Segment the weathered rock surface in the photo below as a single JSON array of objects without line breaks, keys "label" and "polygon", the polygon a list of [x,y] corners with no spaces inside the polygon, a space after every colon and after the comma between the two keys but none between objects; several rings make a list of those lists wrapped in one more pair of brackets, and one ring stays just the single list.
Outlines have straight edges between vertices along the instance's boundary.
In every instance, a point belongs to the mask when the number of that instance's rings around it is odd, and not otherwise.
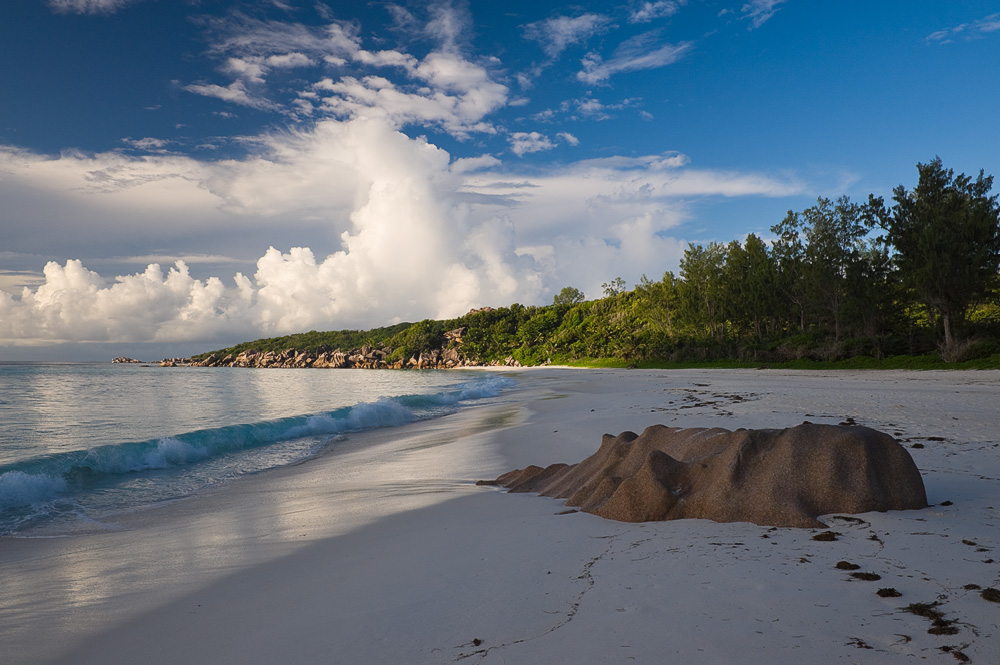
[{"label": "weathered rock surface", "polygon": [[722,522],[744,521],[767,526],[821,527],[820,515],[923,508],[928,505],[921,476],[909,453],[890,436],[867,427],[806,424],[782,430],[766,430],[648,427],[640,436],[627,431],[616,437],[605,433],[599,451],[576,465],[556,464],[543,469],[536,466],[512,471],[484,484],[504,486],[513,492],[535,492],[545,496],[566,499],[567,505],[611,519],[630,522],[701,518]]}]

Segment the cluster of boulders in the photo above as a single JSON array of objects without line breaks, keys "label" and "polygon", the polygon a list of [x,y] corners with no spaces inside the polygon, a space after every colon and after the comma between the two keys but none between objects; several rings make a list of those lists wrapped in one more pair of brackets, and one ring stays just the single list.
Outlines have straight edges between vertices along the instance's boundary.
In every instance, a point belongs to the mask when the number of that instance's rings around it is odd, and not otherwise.
[{"label": "cluster of boulders", "polygon": [[189,358],[166,358],[159,362],[159,367],[179,367],[197,364]]},{"label": "cluster of boulders", "polygon": [[[188,366],[196,364],[191,358],[164,358],[162,361],[152,363],[157,364],[161,367],[177,367]],[[147,362],[122,356],[111,359],[113,364],[141,364],[148,367]]]},{"label": "cluster of boulders", "polygon": [[522,367],[522,364],[511,356],[507,356],[503,361],[492,361],[488,366],[495,366],[518,367]]}]

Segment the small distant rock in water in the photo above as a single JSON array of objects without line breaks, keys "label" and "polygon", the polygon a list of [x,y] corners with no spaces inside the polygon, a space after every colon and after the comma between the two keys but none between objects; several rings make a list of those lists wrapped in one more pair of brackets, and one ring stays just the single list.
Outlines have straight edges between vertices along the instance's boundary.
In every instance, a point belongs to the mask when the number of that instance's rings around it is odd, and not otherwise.
[{"label": "small distant rock in water", "polygon": [[606,518],[629,522],[700,518],[723,522],[751,522],[759,525],[814,528],[824,526],[818,519],[819,515],[926,508],[928,501],[920,473],[908,452],[889,435],[863,426],[804,424],[781,430],[768,430],[649,427],[640,435],[627,431],[616,437],[606,433],[598,452],[575,465],[556,464],[545,468],[534,466],[509,472],[482,484],[503,486],[513,492],[531,492],[566,500],[566,504]]},{"label": "small distant rock in water", "polygon": [[143,361],[127,357],[121,356],[123,357],[116,357],[111,360],[112,364],[138,364]]}]

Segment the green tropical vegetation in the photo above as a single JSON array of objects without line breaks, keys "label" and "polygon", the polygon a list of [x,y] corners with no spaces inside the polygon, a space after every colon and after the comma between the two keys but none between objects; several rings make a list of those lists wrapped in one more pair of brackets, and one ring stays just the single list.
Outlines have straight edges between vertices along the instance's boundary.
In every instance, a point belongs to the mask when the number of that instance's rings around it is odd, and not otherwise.
[{"label": "green tropical vegetation", "polygon": [[367,331],[313,332],[245,343],[216,353],[234,353],[251,348],[262,350],[374,347],[392,349],[392,359],[405,359],[424,350],[457,344],[444,333],[462,327],[460,351],[464,357],[486,364],[512,358],[525,366],[546,363],[636,366],[696,365],[741,366],[780,363],[794,367],[1000,367],[1000,206],[992,188],[992,176],[957,176],[938,159],[917,166],[919,178],[916,188],[896,187],[891,204],[873,195],[864,203],[822,198],[804,211],[791,211],[773,227],[770,241],[751,233],[741,241],[688,245],[676,275],[669,271],[656,280],[645,277],[630,291],[619,276],[603,284],[604,298],[587,301],[576,287],[564,287],[550,305],[483,308],[451,320],[428,320]]}]

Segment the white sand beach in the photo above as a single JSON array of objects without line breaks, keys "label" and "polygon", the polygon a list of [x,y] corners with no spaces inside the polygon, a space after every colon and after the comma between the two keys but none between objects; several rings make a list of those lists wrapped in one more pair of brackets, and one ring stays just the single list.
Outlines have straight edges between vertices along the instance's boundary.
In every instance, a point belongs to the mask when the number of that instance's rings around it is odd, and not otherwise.
[{"label": "white sand beach", "polygon": [[[0,663],[146,664],[485,663],[1000,663],[1000,603],[984,600],[981,590],[1000,586],[1000,372],[800,372],[769,370],[575,370],[548,368],[519,371],[520,388],[495,403],[442,418],[348,437],[332,452],[302,464],[241,479],[207,495],[135,513],[71,537],[0,539]],[[781,428],[805,422],[854,422],[892,434],[909,450],[922,474],[931,508],[823,519],[837,540],[813,540],[822,531],[693,520],[631,524],[568,511],[561,501],[474,485],[517,467],[579,461],[596,450],[604,433],[639,432],[647,426]],[[903,610],[914,603],[930,604],[948,630],[931,635],[932,619]],[[843,560],[881,578],[866,582],[835,566]],[[876,592],[890,587],[900,596],[880,597]]]}]

